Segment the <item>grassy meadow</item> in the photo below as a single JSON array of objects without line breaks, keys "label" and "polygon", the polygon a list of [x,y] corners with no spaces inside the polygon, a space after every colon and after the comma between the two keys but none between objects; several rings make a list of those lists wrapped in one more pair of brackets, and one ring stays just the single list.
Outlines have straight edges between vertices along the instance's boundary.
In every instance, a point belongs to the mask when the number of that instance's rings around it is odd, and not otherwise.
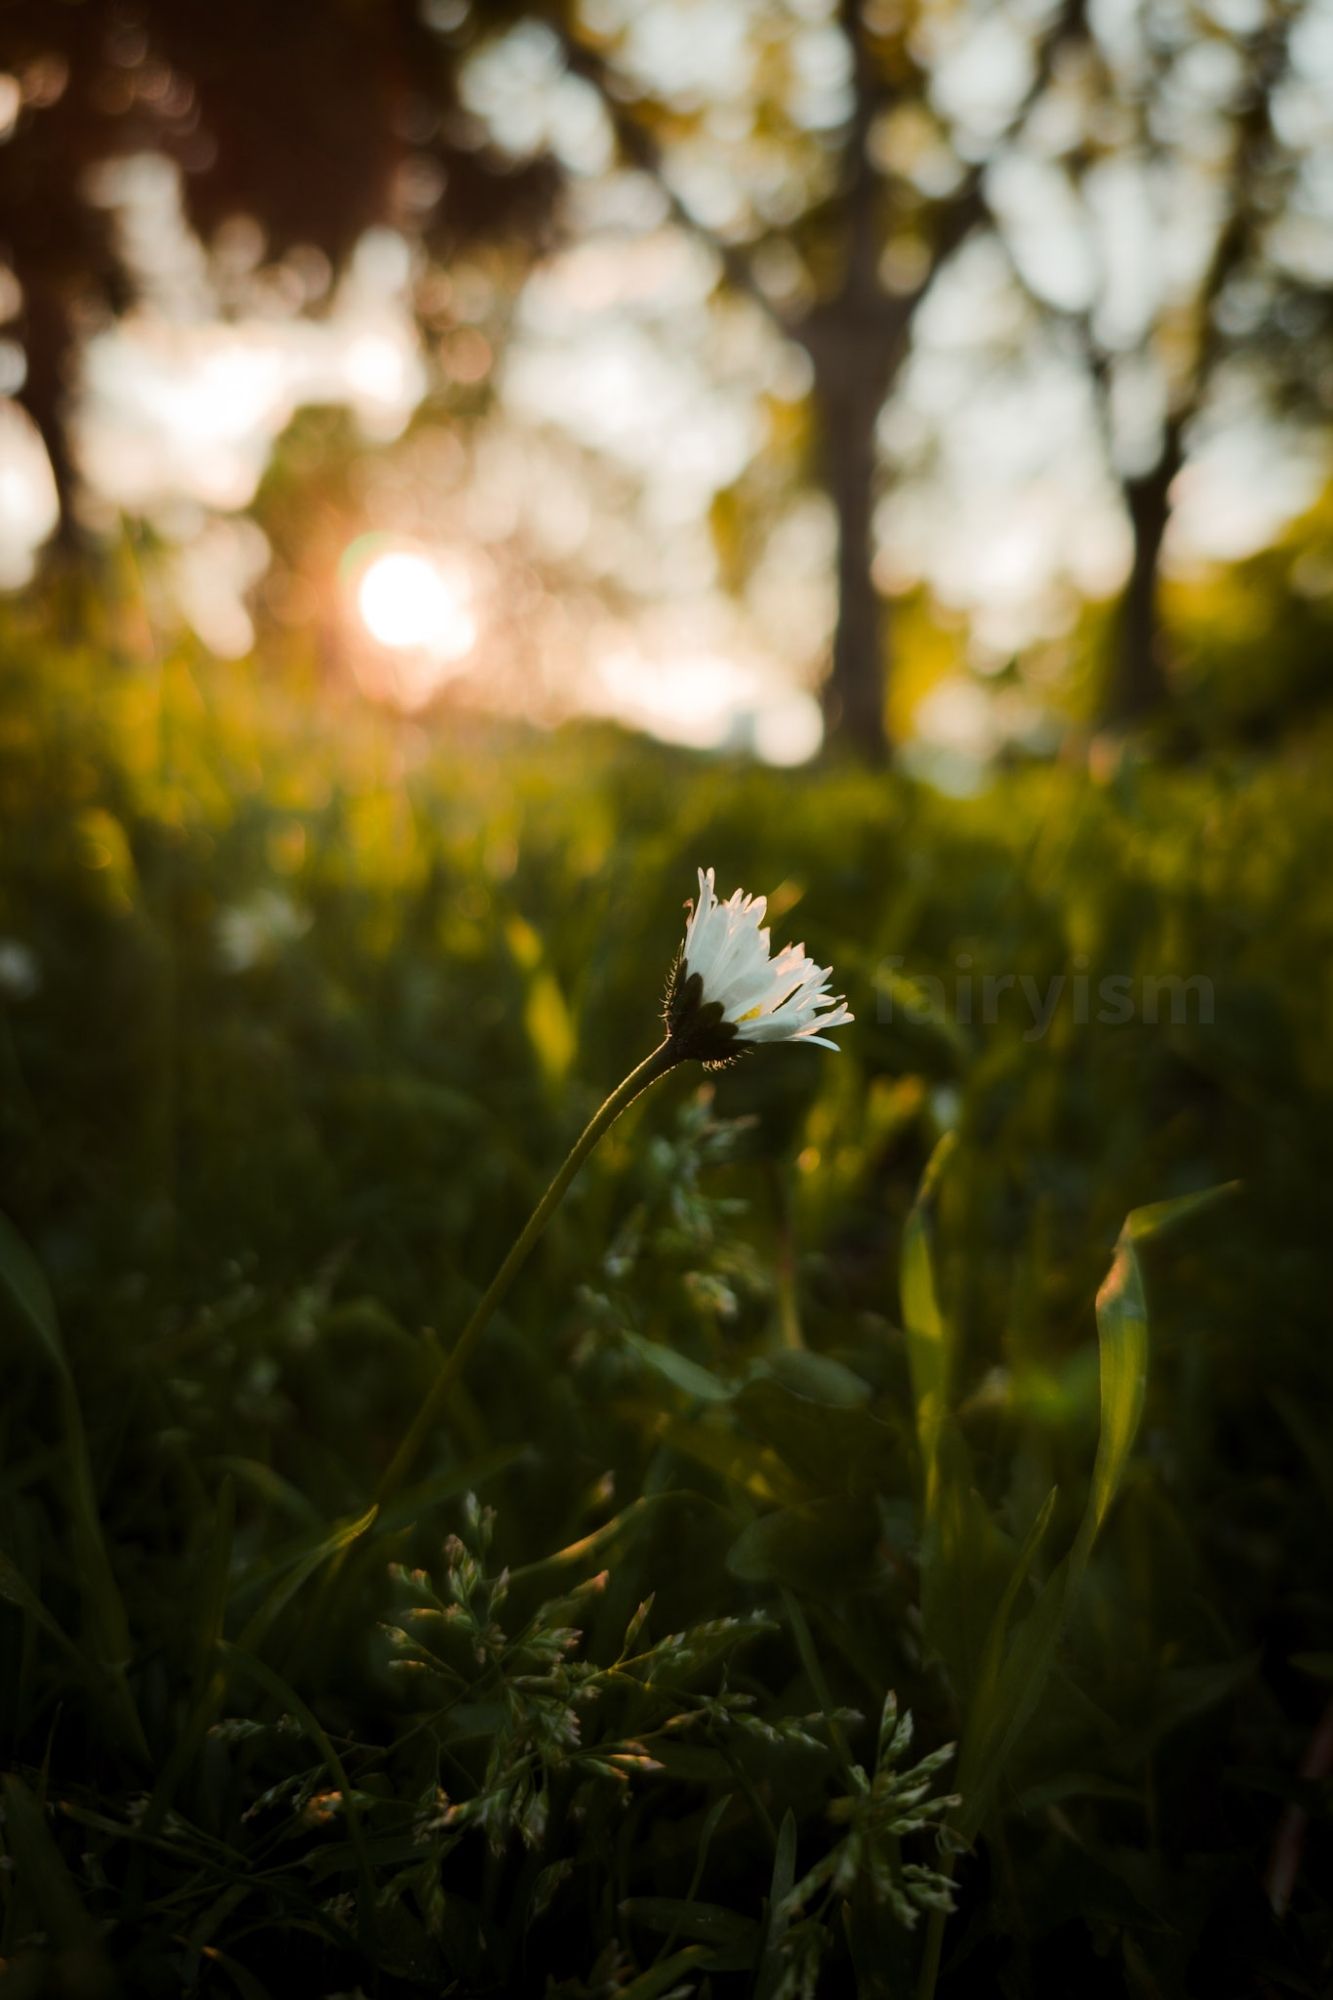
[{"label": "grassy meadow", "polygon": [[[1333,1677],[1329,1186],[1333,1186],[1333,796],[1316,753],[1155,766],[1130,753],[1001,771],[971,799],[832,764],[786,773],[691,757],[590,728],[529,735],[463,718],[397,723],[275,662],[122,664],[10,623],[0,695],[0,1282],[0,1640],[6,1992],[39,1995],[671,1996],[1320,1995],[1333,1975],[1329,1775],[1312,1760]],[[775,944],[801,937],[857,1014],[839,1053],[776,1047],[715,1075],[684,1066],[633,1107],[596,1153],[475,1353],[407,1483],[377,1510],[377,1485],[470,1310],[585,1119],[660,1037],[659,1004],[698,865],[770,897]],[[1067,980],[1041,1032],[1020,984]],[[1135,1015],[1098,1021],[1097,982],[1115,975]],[[1172,989],[1145,1020],[1143,980],[1208,981]]]}]

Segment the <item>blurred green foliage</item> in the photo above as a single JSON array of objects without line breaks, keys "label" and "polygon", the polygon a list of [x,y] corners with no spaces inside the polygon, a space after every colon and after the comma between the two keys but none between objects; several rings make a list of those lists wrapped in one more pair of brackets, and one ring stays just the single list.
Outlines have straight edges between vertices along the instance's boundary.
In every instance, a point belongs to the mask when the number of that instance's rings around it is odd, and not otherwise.
[{"label": "blurred green foliage", "polygon": [[1243,739],[1255,745],[1300,737],[1320,756],[1327,754],[1328,701],[1333,644],[1333,487],[1325,487],[1314,504],[1266,547],[1234,564],[1219,565],[1173,585],[1167,600],[1180,654],[1177,689],[1187,726],[1203,741]]},{"label": "blurred green foliage", "polygon": [[[537,739],[459,718],[396,724],[290,665],[128,664],[11,624],[0,691],[0,1209],[5,1328],[0,1619],[6,1782],[3,1952],[14,1993],[1076,1994],[1321,1993],[1330,1967],[1328,1772],[1302,1775],[1333,1659],[1328,1457],[1333,796],[1309,763],[1223,760],[1165,772],[1132,759],[1007,772],[966,802],[862,771],[773,772],[690,759],[583,727]],[[454,1334],[586,1115],[657,1037],[656,1009],[697,863],[771,895],[774,928],[834,965],[858,1017],[840,1055],[776,1049],[715,1078],[677,1073],[614,1128],[488,1334],[413,1486],[376,1516],[374,1487]],[[1099,1022],[1097,980],[1208,979],[1213,1003]],[[960,1009],[960,979],[1068,980],[1043,1034],[1020,987]]]}]

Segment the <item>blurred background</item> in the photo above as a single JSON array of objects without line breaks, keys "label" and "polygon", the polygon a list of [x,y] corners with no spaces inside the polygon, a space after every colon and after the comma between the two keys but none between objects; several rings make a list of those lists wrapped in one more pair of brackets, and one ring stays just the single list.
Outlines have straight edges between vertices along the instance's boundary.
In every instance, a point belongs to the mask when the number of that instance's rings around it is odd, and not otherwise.
[{"label": "blurred background", "polygon": [[797,766],[829,742],[966,790],[996,758],[1045,757],[1110,725],[1137,725],[1170,750],[1307,735],[1328,699],[1333,580],[1333,7],[1323,0],[565,0],[528,6],[448,0],[242,0],[205,10],[158,0],[7,0],[0,21],[0,576],[12,614],[53,616],[130,655],[186,639],[222,661],[252,655],[413,715],[477,707],[539,724],[600,715],[677,743]]}]

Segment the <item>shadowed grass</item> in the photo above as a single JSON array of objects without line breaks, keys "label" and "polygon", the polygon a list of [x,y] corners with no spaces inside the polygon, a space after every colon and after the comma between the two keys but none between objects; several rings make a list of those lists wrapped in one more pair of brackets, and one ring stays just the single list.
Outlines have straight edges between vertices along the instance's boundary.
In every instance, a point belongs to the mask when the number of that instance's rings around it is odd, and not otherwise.
[{"label": "shadowed grass", "polygon": [[[1324,1704],[1333,1627],[1318,1411],[1327,1407],[1332,1075],[1323,971],[1333,919],[1333,804],[1316,773],[1293,767],[1011,771],[968,802],[838,769],[780,775],[696,761],[592,731],[529,740],[454,720],[401,728],[278,672],[171,659],[160,674],[15,638],[0,693],[0,936],[29,953],[32,978],[3,997],[0,1193],[6,1392],[1,1410],[0,1671],[8,1778],[3,1949],[23,1992],[460,1993],[1249,1993],[1258,1980],[1316,1992],[1332,1939],[1324,1794],[1299,1775]],[[842,1054],[777,1049],[713,1080],[677,1073],[610,1130],[442,1399],[431,1392],[503,1256],[595,1107],[648,1046],[695,865],[773,895],[775,927],[835,966],[858,1019]],[[1097,1019],[1101,976],[1211,980],[1212,1021],[1166,992],[1157,1021]],[[1286,1916],[1264,1899],[1274,1839],[1305,1813]],[[1036,1034],[1020,976],[1067,995]],[[988,1019],[962,977],[1015,975]],[[415,1462],[394,1492],[385,1475],[410,1432]]]}]

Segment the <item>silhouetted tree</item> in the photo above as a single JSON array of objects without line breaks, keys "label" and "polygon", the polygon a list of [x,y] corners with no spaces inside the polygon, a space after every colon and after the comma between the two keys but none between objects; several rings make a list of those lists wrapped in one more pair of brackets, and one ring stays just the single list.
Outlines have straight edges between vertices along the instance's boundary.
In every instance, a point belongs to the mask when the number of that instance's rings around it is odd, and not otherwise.
[{"label": "silhouetted tree", "polygon": [[[722,166],[728,153],[707,135],[706,107],[674,104],[645,77],[627,73],[614,46],[566,31],[569,66],[600,90],[625,160],[651,174],[663,190],[676,220],[713,246],[722,282],[751,298],[809,358],[819,451],[816,475],[832,502],[837,524],[837,613],[824,702],[830,733],[867,758],[888,753],[887,692],[892,652],[887,607],[873,575],[873,518],[886,478],[877,443],[877,425],[910,350],[913,323],[937,276],[974,228],[986,221],[984,152],[978,156],[936,103],[932,51],[922,12],[841,0],[838,17],[849,66],[848,115],[837,129],[816,135],[802,132],[779,90],[753,109],[769,145],[788,149],[793,199],[777,221],[752,205],[742,228],[724,234],[706,223],[681,190],[676,156],[680,140],[711,149]],[[1081,0],[1064,0],[1030,36],[1029,76],[1017,90],[1003,131],[1018,129],[1042,94],[1061,46],[1081,28]]]},{"label": "silhouetted tree", "polygon": [[[124,306],[126,281],[113,250],[108,213],[87,199],[89,175],[103,161],[147,150],[161,151],[180,164],[189,219],[205,237],[230,216],[253,216],[275,258],[296,245],[314,245],[337,264],[362,232],[376,223],[409,222],[442,255],[469,240],[517,230],[533,240],[543,227],[559,177],[544,157],[519,168],[487,152],[456,96],[460,67],[478,34],[502,29],[514,11],[492,0],[483,26],[469,9],[448,29],[432,29],[415,0],[230,0],[225,7],[156,0],[10,0],[0,14],[0,69],[15,77],[24,99],[13,132],[0,149],[0,250],[22,287],[27,376],[21,396],[43,435],[61,495],[63,532],[70,533],[73,475],[66,416],[80,328]],[[405,193],[424,184],[411,165],[434,176],[441,198],[423,211]]]},{"label": "silhouetted tree", "polygon": [[[1167,648],[1160,613],[1160,568],[1175,485],[1224,365],[1246,354],[1262,364],[1285,394],[1314,374],[1272,318],[1277,292],[1302,290],[1296,277],[1283,274],[1273,235],[1288,210],[1300,160],[1278,134],[1273,103],[1288,72],[1290,34],[1299,9],[1271,5],[1256,24],[1230,28],[1220,16],[1202,27],[1149,9],[1126,15],[1104,41],[1092,16],[1067,68],[1049,86],[1060,113],[1045,128],[1062,136],[1039,154],[1078,219],[1090,280],[1080,304],[1055,299],[1013,250],[1014,268],[1043,315],[1065,328],[1092,384],[1107,459],[1120,488],[1131,533],[1131,565],[1120,605],[1103,704],[1107,720],[1132,723],[1168,701]],[[1110,171],[1133,176],[1141,194],[1139,263],[1156,283],[1135,326],[1117,309],[1116,276],[1096,210]],[[1013,241],[1002,215],[998,234]],[[1216,60],[1198,64],[1201,47]]]}]

